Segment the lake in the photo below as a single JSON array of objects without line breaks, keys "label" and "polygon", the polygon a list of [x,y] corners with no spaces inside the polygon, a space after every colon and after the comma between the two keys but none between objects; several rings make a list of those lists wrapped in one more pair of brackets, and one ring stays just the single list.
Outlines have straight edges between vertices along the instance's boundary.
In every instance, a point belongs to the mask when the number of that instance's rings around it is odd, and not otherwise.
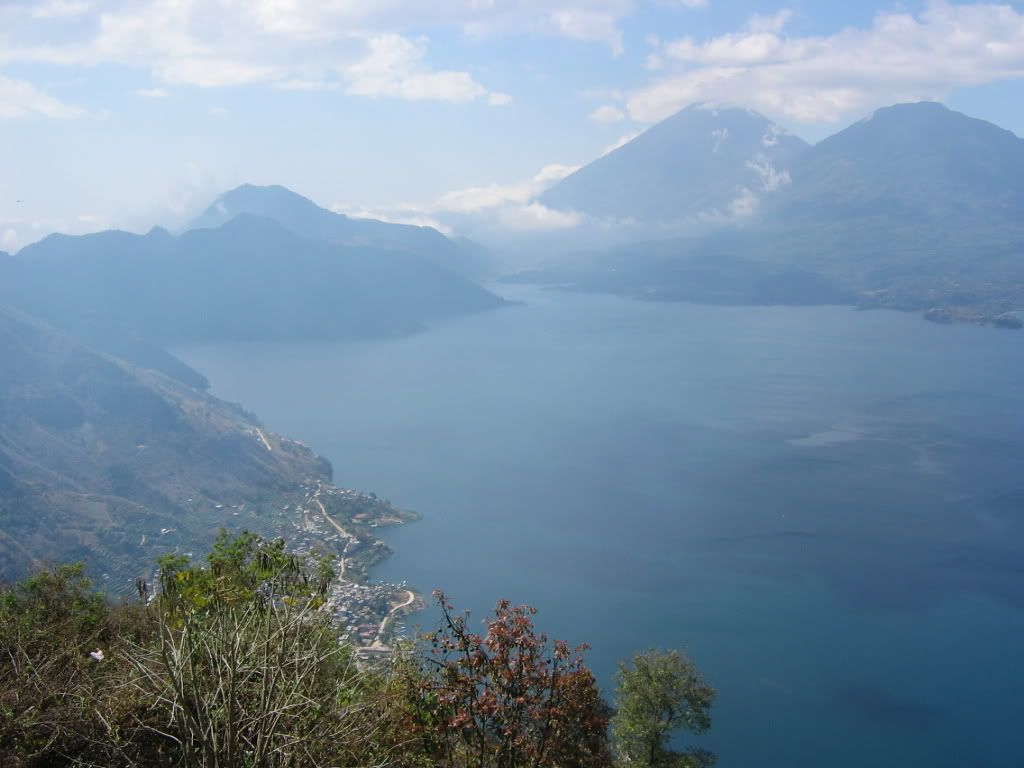
[{"label": "lake", "polygon": [[255,411],[270,429],[303,441],[333,462],[337,484],[373,492],[425,515],[422,521],[386,534],[396,554],[374,570],[374,578],[407,582],[425,594],[438,586],[481,619],[502,596],[538,607],[537,624],[552,636],[591,644],[589,659],[609,693],[616,661],[651,646],[685,648],[718,691],[711,733],[698,742],[718,752],[723,767],[1024,766],[1024,334],[969,326],[935,326],[911,314],[832,307],[794,308],[709,307],[500,286],[496,289],[521,305],[443,323],[407,339],[353,343],[218,345],[174,350],[211,380],[213,393]]}]

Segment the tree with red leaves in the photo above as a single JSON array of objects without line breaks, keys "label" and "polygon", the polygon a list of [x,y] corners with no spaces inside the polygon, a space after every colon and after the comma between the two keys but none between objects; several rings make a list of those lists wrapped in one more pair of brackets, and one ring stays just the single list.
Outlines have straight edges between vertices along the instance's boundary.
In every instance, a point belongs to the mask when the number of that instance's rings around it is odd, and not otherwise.
[{"label": "tree with red leaves", "polygon": [[587,646],[572,649],[563,641],[548,642],[546,635],[536,633],[532,619],[536,609],[526,606],[513,606],[506,600],[499,602],[483,636],[469,631],[467,614],[457,614],[442,592],[434,592],[443,616],[441,627],[429,637],[430,650],[420,662],[409,662],[405,669],[403,729],[418,740],[418,752],[439,765],[470,768],[601,768],[612,764],[607,738],[610,709],[601,697],[596,680],[582,659]]}]

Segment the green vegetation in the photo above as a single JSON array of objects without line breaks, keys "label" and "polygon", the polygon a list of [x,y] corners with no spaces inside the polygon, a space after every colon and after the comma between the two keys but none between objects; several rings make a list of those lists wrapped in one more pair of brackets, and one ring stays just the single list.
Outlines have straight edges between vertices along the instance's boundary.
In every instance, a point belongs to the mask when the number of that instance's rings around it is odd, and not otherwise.
[{"label": "green vegetation", "polygon": [[[707,728],[712,692],[679,654],[644,654],[633,661],[635,670],[657,669],[649,679],[622,667],[618,715],[603,701],[581,647],[573,651],[535,631],[532,609],[500,602],[483,635],[470,632],[466,616],[456,614],[443,595],[438,595],[444,622],[425,642],[399,649],[389,664],[360,663],[321,609],[334,575],[327,564],[288,553],[283,543],[248,534],[232,538],[222,532],[204,566],[175,555],[161,559],[155,593],[140,579],[137,603],[113,606],[92,589],[80,566],[64,566],[43,572],[0,591],[0,766],[168,766],[238,768],[245,766],[448,766],[512,768],[523,766],[708,765],[711,755],[692,751],[677,756],[665,747],[668,731],[682,724],[697,732]],[[665,762],[670,755],[699,762]],[[651,739],[656,749],[637,751]]]},{"label": "green vegetation", "polygon": [[701,768],[715,764],[715,756],[702,749],[675,751],[668,744],[673,732],[681,729],[697,734],[705,732],[711,725],[709,712],[714,698],[714,690],[702,680],[691,661],[677,651],[662,652],[651,650],[636,656],[631,663],[620,663],[617,679],[617,710],[613,723],[619,759],[623,765]]}]

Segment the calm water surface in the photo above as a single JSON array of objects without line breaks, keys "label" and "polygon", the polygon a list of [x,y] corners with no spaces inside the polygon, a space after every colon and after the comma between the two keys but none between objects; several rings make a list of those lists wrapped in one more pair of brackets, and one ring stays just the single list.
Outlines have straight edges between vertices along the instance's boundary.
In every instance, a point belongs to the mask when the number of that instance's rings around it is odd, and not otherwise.
[{"label": "calm water surface", "polygon": [[538,623],[552,635],[593,645],[590,661],[608,686],[618,659],[650,646],[684,646],[719,691],[712,734],[701,742],[719,753],[725,768],[888,766],[1024,766],[1024,334],[977,328],[934,326],[912,315],[833,308],[727,308],[641,302],[503,286],[498,290],[524,304],[446,323],[411,338],[385,342],[207,346],[176,351],[210,378],[214,393],[255,410],[271,429],[304,441],[333,462],[337,483],[377,493],[424,514],[424,521],[387,534],[397,554],[373,572],[376,578],[407,581],[425,593],[442,586],[456,603],[483,618],[500,596],[539,607]]}]

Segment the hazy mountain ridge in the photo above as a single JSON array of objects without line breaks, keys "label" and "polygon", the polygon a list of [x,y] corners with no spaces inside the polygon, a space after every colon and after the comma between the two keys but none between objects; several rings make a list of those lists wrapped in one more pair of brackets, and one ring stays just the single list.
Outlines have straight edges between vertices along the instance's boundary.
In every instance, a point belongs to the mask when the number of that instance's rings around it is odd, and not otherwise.
[{"label": "hazy mountain ridge", "polygon": [[[299,237],[270,219],[242,214],[217,229],[192,230],[176,237],[159,228],[143,235],[112,231],[80,236],[52,235],[0,264],[0,298],[56,326],[73,331],[94,329],[97,345],[105,347],[107,328],[118,334],[110,346],[132,352],[124,338],[130,335],[159,346],[179,342],[387,337],[418,331],[430,320],[496,308],[505,302],[467,279],[406,252],[339,246]],[[160,368],[175,376],[167,365]]]},{"label": "hazy mountain ridge", "polygon": [[240,215],[252,215],[270,218],[297,235],[339,245],[380,248],[407,252],[419,256],[429,263],[475,279],[491,271],[486,254],[473,247],[465,247],[449,239],[432,227],[407,225],[345,216],[317,205],[312,201],[282,186],[260,186],[247,184],[223,193],[201,214],[191,222],[190,229],[217,228]]},{"label": "hazy mountain ridge", "polygon": [[47,559],[88,559],[98,573],[109,572],[119,586],[129,585],[139,566],[162,552],[206,546],[217,526],[241,522],[257,528],[270,503],[308,478],[329,480],[331,466],[300,445],[268,433],[238,407],[223,402],[152,371],[142,370],[91,350],[71,338],[17,312],[0,308],[0,415],[0,570],[9,577]]},{"label": "hazy mountain ridge", "polygon": [[879,214],[920,219],[948,227],[1017,220],[1024,212],[1024,141],[1011,132],[951,110],[938,103],[924,102],[886,107],[812,147],[794,161],[792,185],[779,196],[770,215],[797,217],[831,216],[845,218]]},{"label": "hazy mountain ridge", "polygon": [[763,195],[774,193],[789,183],[791,164],[808,144],[753,111],[733,109],[721,109],[708,105],[695,105],[687,108],[647,130],[638,137],[576,171],[543,194],[539,200],[551,208],[581,212],[597,218],[659,222],[679,222],[709,217],[746,216]]},{"label": "hazy mountain ridge", "polygon": [[[554,282],[585,290],[606,290],[651,298],[740,303],[843,303],[928,311],[931,318],[1016,324],[1003,314],[1024,308],[1024,141],[1008,131],[928,102],[887,107],[816,145],[804,147],[788,156],[787,178],[769,194],[760,195],[745,217],[726,222],[713,233],[612,248],[566,265],[556,265],[524,279]],[[648,131],[680,142],[690,134],[679,129],[694,111],[690,108]],[[643,169],[626,169],[616,193],[628,192]],[[631,151],[628,143],[618,156],[655,164],[658,158]],[[608,169],[605,157],[577,172],[577,179],[596,179],[587,169]],[[605,190],[617,180],[602,171],[596,178]],[[721,188],[742,183],[734,173]],[[679,212],[693,212],[684,201]],[[732,109],[732,117],[749,114]]]},{"label": "hazy mountain ridge", "polygon": [[[410,249],[341,245],[295,233],[271,218],[240,212],[221,225],[173,235],[158,227],[143,235],[114,230],[81,236],[53,235],[0,260],[0,310],[0,542],[0,574],[11,577],[47,560],[83,560],[119,588],[129,587],[140,565],[167,551],[203,550],[219,525],[240,525],[261,530],[273,525],[266,519],[306,481],[330,479],[331,467],[302,446],[264,431],[249,413],[202,393],[207,379],[167,352],[166,345],[189,342],[345,339],[406,335],[444,317],[499,308],[506,303],[467,278]],[[426,233],[453,247],[442,235]]]}]

